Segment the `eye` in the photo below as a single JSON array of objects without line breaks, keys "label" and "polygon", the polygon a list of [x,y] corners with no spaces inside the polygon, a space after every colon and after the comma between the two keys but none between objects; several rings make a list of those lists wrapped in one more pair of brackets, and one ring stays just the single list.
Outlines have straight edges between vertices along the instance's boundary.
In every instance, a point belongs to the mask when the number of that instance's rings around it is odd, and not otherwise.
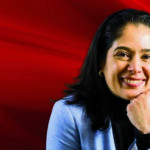
[{"label": "eye", "polygon": [[129,53],[122,51],[120,51],[116,53],[115,56],[116,57],[122,60],[128,60],[130,57]]},{"label": "eye", "polygon": [[146,60],[149,59],[150,61],[150,54],[146,54],[142,56],[142,59]]},{"label": "eye", "polygon": [[124,57],[128,57],[128,54],[125,52],[119,52],[118,51],[117,56]]}]

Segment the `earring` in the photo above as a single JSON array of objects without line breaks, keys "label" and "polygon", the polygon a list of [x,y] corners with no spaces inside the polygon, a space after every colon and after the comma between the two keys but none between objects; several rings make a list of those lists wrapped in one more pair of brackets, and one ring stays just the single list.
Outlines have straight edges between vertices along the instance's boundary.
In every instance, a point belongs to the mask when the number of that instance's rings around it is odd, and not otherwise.
[{"label": "earring", "polygon": [[99,76],[101,77],[105,76],[104,75],[102,71],[99,71]]}]

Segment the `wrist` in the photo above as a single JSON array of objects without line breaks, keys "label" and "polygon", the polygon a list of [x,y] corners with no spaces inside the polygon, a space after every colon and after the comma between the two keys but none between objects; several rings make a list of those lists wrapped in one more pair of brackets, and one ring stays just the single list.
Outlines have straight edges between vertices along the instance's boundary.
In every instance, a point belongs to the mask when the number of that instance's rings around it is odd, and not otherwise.
[{"label": "wrist", "polygon": [[149,129],[146,128],[141,130],[137,129],[139,133],[144,134],[150,134],[150,129],[148,128]]}]

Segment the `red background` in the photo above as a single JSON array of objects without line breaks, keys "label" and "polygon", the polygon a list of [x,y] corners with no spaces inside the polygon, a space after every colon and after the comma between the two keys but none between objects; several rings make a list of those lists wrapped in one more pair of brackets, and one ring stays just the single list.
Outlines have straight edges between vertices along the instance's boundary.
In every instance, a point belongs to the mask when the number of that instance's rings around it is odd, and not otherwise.
[{"label": "red background", "polygon": [[62,90],[66,89],[65,84],[74,82],[72,78],[76,77],[85,57],[89,46],[97,28],[104,19],[106,17],[113,12],[125,8],[136,8],[148,11],[150,4],[150,0],[106,0],[104,1],[96,0],[30,0],[6,0],[0,2],[0,88],[0,150],[44,150],[45,148],[46,135],[47,127],[52,106],[53,105],[50,99],[57,99],[64,96]]}]

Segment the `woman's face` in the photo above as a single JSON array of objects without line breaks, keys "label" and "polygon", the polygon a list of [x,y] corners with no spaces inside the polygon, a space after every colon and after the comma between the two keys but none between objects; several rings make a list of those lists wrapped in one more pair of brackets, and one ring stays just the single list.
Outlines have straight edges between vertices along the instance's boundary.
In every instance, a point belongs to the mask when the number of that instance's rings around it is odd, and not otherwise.
[{"label": "woman's face", "polygon": [[140,93],[149,89],[150,89],[150,28],[142,24],[139,24],[135,25],[130,23],[125,26],[123,30],[122,35],[121,37],[114,41],[112,46],[108,51],[106,62],[102,71],[104,72],[105,79],[108,86],[112,93],[118,96],[129,100],[134,98],[140,94]]}]

